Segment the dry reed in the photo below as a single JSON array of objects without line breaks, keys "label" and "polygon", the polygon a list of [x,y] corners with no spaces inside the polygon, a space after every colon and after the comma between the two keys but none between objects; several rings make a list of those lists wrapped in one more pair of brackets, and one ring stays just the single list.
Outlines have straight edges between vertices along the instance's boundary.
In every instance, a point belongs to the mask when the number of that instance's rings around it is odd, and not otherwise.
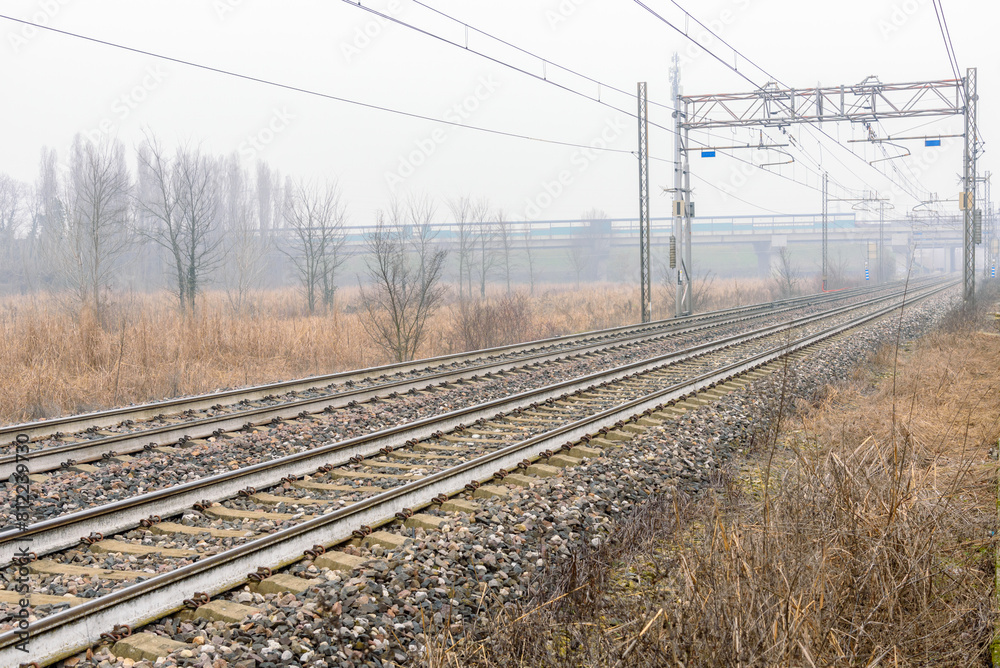
[{"label": "dry reed", "polygon": [[[462,643],[437,657],[440,664],[485,667],[532,666],[984,666],[998,616],[992,599],[997,522],[996,444],[1000,433],[1000,337],[983,332],[984,319],[953,323],[898,354],[894,346],[883,349],[852,380],[785,420],[784,432],[766,437],[742,475],[734,470],[720,479],[712,495],[652,503],[620,526],[608,544],[620,547],[601,552],[580,544],[574,562],[540,582],[536,597],[521,608],[507,609],[470,631]],[[584,582],[586,594],[565,595],[576,582]],[[765,493],[755,480],[771,480]],[[765,423],[776,424],[774,409]]]},{"label": "dry reed", "polygon": [[[257,294],[244,311],[233,312],[223,291],[204,294],[193,317],[180,314],[168,294],[118,295],[100,321],[90,315],[72,310],[59,295],[10,296],[0,300],[0,366],[7,374],[0,393],[0,422],[12,423],[312,375],[373,366],[387,361],[370,343],[361,325],[356,290],[346,289],[338,292],[339,307],[318,315],[304,315],[301,296],[291,289]],[[597,283],[578,290],[562,285],[539,286],[533,297],[519,292],[510,298],[498,292],[487,299],[489,307],[452,303],[435,313],[419,355],[425,357],[524,340],[531,340],[636,322],[639,318],[637,290],[629,286]],[[718,282],[713,294],[728,283]],[[472,317],[478,307],[481,322]]]}]

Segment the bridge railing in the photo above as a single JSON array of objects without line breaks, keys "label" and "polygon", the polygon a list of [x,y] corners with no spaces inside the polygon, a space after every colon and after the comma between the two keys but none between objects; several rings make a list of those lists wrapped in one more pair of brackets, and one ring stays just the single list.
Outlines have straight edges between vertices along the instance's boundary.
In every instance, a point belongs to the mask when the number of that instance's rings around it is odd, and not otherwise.
[{"label": "bridge railing", "polygon": [[[520,221],[507,223],[507,232],[522,243],[526,237],[542,241],[570,240],[581,238],[624,238],[637,237],[639,233],[638,219],[630,218],[599,220],[570,220]],[[749,235],[811,233],[822,230],[821,214],[794,215],[703,217],[692,219],[692,233],[697,236],[710,235]],[[455,223],[431,224],[436,242],[457,243],[461,234],[461,226]],[[829,231],[854,229],[858,224],[853,213],[829,215]],[[376,229],[374,225],[345,226],[348,244],[361,244],[366,236]],[[655,237],[664,237],[672,233],[673,217],[651,218],[651,231]],[[294,233],[289,228],[276,228],[271,232],[280,238]],[[480,223],[468,223],[475,235],[482,226],[496,226],[490,222]],[[413,227],[403,232],[417,234]]]}]

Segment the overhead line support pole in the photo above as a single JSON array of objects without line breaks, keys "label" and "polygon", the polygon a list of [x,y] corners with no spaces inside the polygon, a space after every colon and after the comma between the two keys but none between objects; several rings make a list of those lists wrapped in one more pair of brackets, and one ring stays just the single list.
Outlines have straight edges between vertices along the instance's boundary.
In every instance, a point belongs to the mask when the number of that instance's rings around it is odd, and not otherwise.
[{"label": "overhead line support pole", "polygon": [[995,245],[996,234],[992,199],[991,198],[991,174],[988,170],[982,179],[984,186],[984,194],[982,202],[983,220],[983,237],[984,260],[983,275],[984,279],[989,279],[997,261]]},{"label": "overhead line support pole", "polygon": [[685,200],[683,193],[682,162],[686,153],[683,143],[681,106],[679,102],[680,76],[678,55],[674,53],[672,66],[670,72],[671,78],[672,98],[674,102],[674,162],[673,187],[671,193],[673,224],[670,242],[670,257],[669,266],[676,271],[675,290],[675,317],[684,316],[684,277],[682,267],[684,259],[683,248],[680,244],[683,234],[683,218],[678,202]]},{"label": "overhead line support pole", "polygon": [[884,217],[885,201],[879,201],[879,228],[877,254],[877,260],[878,264],[877,271],[877,280],[880,285],[885,282],[884,269]]},{"label": "overhead line support pole", "polygon": [[823,174],[822,191],[823,202],[822,209],[822,291],[828,290],[828,209],[829,205],[828,186],[828,175],[825,171]]},{"label": "overhead line support pole", "polygon": [[965,131],[964,176],[963,182],[964,192],[962,205],[964,210],[963,296],[967,304],[975,303],[975,241],[973,229],[976,205],[976,160],[978,149],[977,136],[978,132],[977,115],[977,68],[968,68],[965,80]]},{"label": "overhead line support pole", "polygon": [[638,111],[638,149],[639,171],[639,223],[640,255],[640,280],[641,322],[646,323],[651,320],[651,228],[649,206],[648,126],[647,105],[647,82],[638,82],[637,87]]},{"label": "overhead line support pole", "polygon": [[680,317],[691,313],[693,309],[693,300],[691,274],[692,265],[691,230],[691,218],[693,214],[693,204],[691,200],[688,135],[688,130],[685,124],[688,112],[687,101],[680,94],[680,74],[678,53],[674,52],[670,72],[674,110],[674,140],[675,144],[673,188],[668,191],[672,194],[672,204],[673,228],[670,240],[670,268],[676,270],[675,316]]},{"label": "overhead line support pole", "polygon": [[[685,279],[682,303],[683,314],[688,315],[693,313],[692,248],[692,240],[691,219],[693,211],[693,204],[691,196],[689,153],[687,149],[689,142],[689,130],[685,127],[683,131],[683,154],[681,158],[681,174],[683,178],[683,187],[682,194],[684,202],[683,209],[683,232],[681,238],[681,247],[683,251],[683,262],[681,267]],[[687,103],[685,102],[682,117],[686,119],[687,115]]]}]

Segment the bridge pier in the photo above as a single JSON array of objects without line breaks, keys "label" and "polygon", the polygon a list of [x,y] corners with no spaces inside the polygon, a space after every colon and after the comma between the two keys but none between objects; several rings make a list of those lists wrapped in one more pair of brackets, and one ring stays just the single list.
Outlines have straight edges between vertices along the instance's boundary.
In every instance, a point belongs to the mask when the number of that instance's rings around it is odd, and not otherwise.
[{"label": "bridge pier", "polygon": [[757,241],[751,242],[757,257],[758,268],[757,272],[759,277],[766,277],[770,276],[771,268],[771,256],[772,252],[771,241]]},{"label": "bridge pier", "polygon": [[589,272],[592,277],[602,281],[608,280],[608,269],[610,257],[612,228],[609,220],[595,220],[589,222],[589,234],[590,246],[589,251],[591,260]]},{"label": "bridge pier", "polygon": [[[885,269],[884,280],[891,281],[901,274],[905,274],[911,266],[911,252],[912,250],[909,235],[903,234],[892,234],[888,249],[888,257],[883,260]],[[898,261],[901,257],[902,262]]]}]

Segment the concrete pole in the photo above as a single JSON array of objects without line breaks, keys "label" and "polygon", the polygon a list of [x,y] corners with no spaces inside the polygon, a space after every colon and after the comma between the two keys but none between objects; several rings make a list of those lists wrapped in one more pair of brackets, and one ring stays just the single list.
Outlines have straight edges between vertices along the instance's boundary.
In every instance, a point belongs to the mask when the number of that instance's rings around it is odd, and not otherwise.
[{"label": "concrete pole", "polygon": [[684,154],[682,136],[682,125],[683,119],[681,110],[679,58],[676,52],[673,56],[673,65],[671,69],[671,83],[674,108],[674,154],[673,211],[673,234],[672,245],[674,246],[676,259],[681,260],[672,262],[671,266],[676,272],[675,303],[675,317],[684,316],[684,272],[682,266],[684,257],[683,252],[683,221],[682,212],[678,210],[676,202],[684,200],[682,173],[683,169],[682,164]]},{"label": "concrete pole", "polygon": [[966,303],[971,305],[975,300],[975,247],[973,231],[974,212],[976,207],[975,189],[976,177],[977,133],[977,68],[968,68],[965,80],[965,142],[963,183],[964,187],[963,200],[964,225],[963,250],[963,267],[964,299]]},{"label": "concrete pole", "polygon": [[828,174],[824,171],[822,186],[822,195],[823,199],[822,206],[822,291],[828,290],[828,207],[829,203],[828,192]]},{"label": "concrete pole", "polygon": [[[684,309],[685,314],[691,314],[693,310],[692,251],[691,213],[693,206],[690,195],[691,191],[690,181],[689,152],[685,149],[682,156],[683,193],[685,202],[684,212],[684,232],[683,236],[684,258],[684,270],[686,282]],[[688,129],[684,128],[683,133],[684,148],[688,147]],[[685,102],[684,112],[686,117],[687,106]]]}]

